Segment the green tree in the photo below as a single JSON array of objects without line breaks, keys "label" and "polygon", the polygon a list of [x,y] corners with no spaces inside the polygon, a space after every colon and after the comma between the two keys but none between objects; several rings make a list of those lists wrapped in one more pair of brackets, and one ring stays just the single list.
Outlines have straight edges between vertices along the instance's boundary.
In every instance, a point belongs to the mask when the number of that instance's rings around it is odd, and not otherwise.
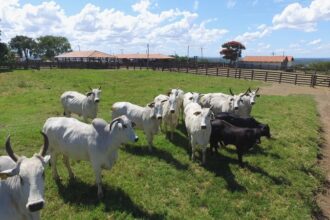
[{"label": "green tree", "polygon": [[244,45],[239,42],[235,41],[231,41],[223,44],[222,47],[223,48],[220,52],[221,55],[223,55],[223,59],[225,59],[230,60],[230,64],[232,64],[237,61],[240,56],[241,58],[241,51],[245,49],[246,49]]},{"label": "green tree", "polygon": [[26,36],[18,35],[20,36],[15,36],[15,37],[11,39],[9,44],[12,49],[17,50],[17,53],[22,57],[24,56],[26,60],[28,60],[30,55],[31,57],[34,53],[37,45],[34,39]]},{"label": "green tree", "polygon": [[54,57],[62,53],[72,51],[71,46],[67,38],[59,36],[54,36],[49,35],[45,36],[42,36],[38,38],[37,39],[37,54],[44,59],[54,59]]}]

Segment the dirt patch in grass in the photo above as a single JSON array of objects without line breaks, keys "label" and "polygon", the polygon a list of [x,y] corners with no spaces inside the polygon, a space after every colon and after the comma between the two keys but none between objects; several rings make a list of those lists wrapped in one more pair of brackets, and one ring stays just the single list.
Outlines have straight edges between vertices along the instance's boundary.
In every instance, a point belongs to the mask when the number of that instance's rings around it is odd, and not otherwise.
[{"label": "dirt patch in grass", "polygon": [[317,103],[318,111],[319,112],[322,125],[322,129],[321,130],[324,140],[321,145],[321,153],[319,160],[320,166],[324,169],[326,177],[326,181],[325,188],[317,195],[316,200],[318,204],[322,211],[321,216],[314,216],[318,219],[323,219],[325,218],[330,219],[330,89],[317,87],[318,88],[313,88],[305,86],[297,86],[286,84],[277,84],[275,83],[268,86],[261,88],[261,94],[276,95],[281,95],[285,96],[295,94],[308,94],[313,95]]}]

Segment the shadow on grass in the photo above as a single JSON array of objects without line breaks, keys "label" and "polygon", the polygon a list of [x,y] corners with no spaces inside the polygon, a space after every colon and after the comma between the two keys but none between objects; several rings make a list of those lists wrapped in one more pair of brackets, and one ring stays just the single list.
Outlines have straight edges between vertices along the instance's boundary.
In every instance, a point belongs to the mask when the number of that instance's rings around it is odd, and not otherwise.
[{"label": "shadow on grass", "polygon": [[56,183],[58,188],[59,193],[65,203],[74,203],[79,205],[90,206],[91,211],[93,208],[101,203],[103,203],[105,207],[105,212],[117,211],[124,212],[131,214],[134,218],[151,219],[165,219],[165,216],[162,214],[157,214],[149,213],[141,207],[140,207],[133,202],[129,195],[119,188],[110,187],[104,184],[103,185],[104,198],[102,200],[98,200],[97,195],[97,187],[94,185],[92,186],[85,183],[76,177],[76,180],[70,181],[67,185],[63,185],[60,181]]},{"label": "shadow on grass", "polygon": [[[277,154],[268,152],[264,149],[259,146],[260,145],[256,145],[246,153],[243,155],[253,155],[257,154],[265,156],[270,156],[275,159],[281,159],[281,157]],[[226,151],[231,153],[236,154],[236,149],[228,148],[225,147],[225,149]]]},{"label": "shadow on grass", "polygon": [[140,147],[130,145],[126,145],[121,149],[131,154],[138,156],[150,156],[155,157],[166,162],[167,163],[175,167],[176,169],[181,170],[187,170],[189,165],[183,164],[172,156],[169,152],[163,150],[155,147],[152,148],[152,151],[149,151],[148,147],[144,146],[138,146]]},{"label": "shadow on grass", "polygon": [[238,161],[222,155],[217,152],[213,153],[209,151],[207,151],[206,159],[206,163],[202,166],[208,171],[213,172],[216,176],[221,177],[227,182],[227,189],[233,192],[238,191],[245,192],[247,191],[245,187],[239,184],[236,180],[235,176],[231,170],[231,169],[228,164],[237,164],[238,166]]}]

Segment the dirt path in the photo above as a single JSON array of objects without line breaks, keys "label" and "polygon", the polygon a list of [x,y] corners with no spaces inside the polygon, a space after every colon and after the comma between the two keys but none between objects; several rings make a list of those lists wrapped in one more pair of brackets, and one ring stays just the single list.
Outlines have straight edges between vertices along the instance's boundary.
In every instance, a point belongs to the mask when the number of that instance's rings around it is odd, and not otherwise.
[{"label": "dirt path", "polygon": [[[330,183],[330,88],[314,88],[303,86],[298,86],[286,84],[277,84],[275,83],[270,86],[264,87],[261,88],[261,94],[276,95],[281,95],[285,96],[291,94],[310,94],[314,96],[317,103],[318,110],[320,115],[323,131],[324,145],[322,148],[322,157],[319,162],[320,162],[321,167],[325,170],[326,174],[327,182]],[[330,188],[328,183],[328,186],[326,190],[318,195],[316,199],[319,206],[321,207],[323,214],[326,218],[330,219]]]}]

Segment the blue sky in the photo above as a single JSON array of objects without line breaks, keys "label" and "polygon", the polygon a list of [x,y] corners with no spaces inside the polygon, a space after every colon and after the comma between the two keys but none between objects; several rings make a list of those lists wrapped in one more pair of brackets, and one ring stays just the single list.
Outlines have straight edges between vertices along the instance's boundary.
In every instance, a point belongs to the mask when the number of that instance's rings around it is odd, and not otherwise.
[{"label": "blue sky", "polygon": [[118,1],[84,0],[77,1],[59,0],[50,1],[34,0],[0,0],[0,28],[2,32],[2,40],[7,41],[16,35],[25,35],[33,37],[49,34],[66,36],[70,41],[73,49],[91,50],[95,49],[113,54],[120,53],[145,53],[147,44],[149,44],[151,52],[158,53],[186,55],[188,44],[190,48],[189,56],[200,56],[202,47],[204,56],[219,57],[219,51],[222,44],[227,41],[238,40],[245,44],[247,48],[242,55],[270,55],[274,53],[278,55],[292,55],[296,57],[330,57],[330,0],[218,0],[122,0]]}]

